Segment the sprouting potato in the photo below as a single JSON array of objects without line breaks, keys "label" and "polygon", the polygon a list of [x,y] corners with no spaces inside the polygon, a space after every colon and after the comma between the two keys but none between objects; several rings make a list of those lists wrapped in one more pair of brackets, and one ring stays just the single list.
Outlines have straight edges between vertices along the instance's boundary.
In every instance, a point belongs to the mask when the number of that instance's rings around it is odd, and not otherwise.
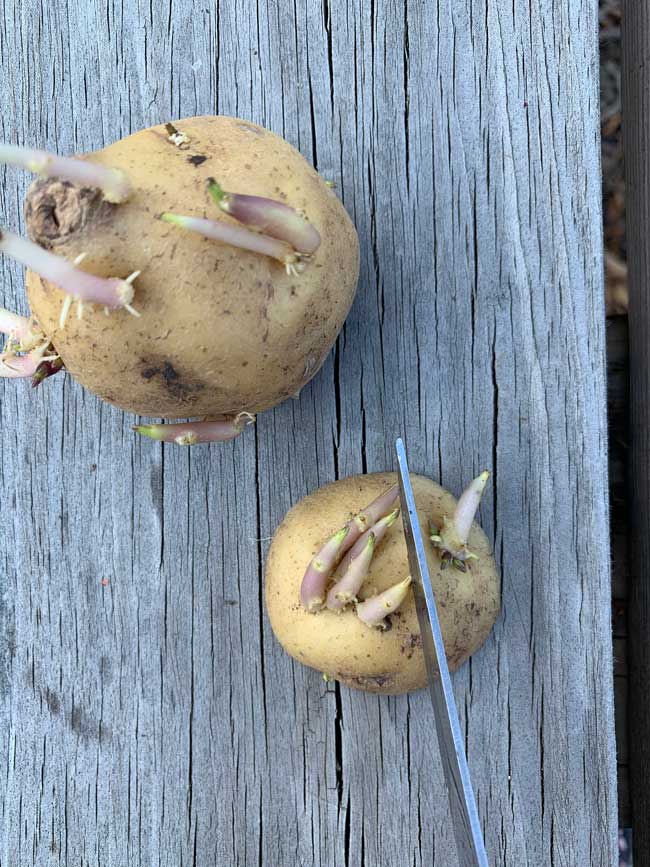
[{"label": "sprouting potato", "polygon": [[[354,476],[326,485],[303,499],[289,511],[275,533],[266,564],[265,601],[272,629],[282,646],[295,659],[352,688],[393,695],[421,688],[427,683],[416,611],[410,585],[409,569],[394,472]],[[487,537],[473,520],[488,474],[483,473],[471,483],[458,501],[432,480],[415,474],[411,477],[450,669],[455,670],[483,644],[492,628],[500,607],[500,581]],[[453,538],[453,553],[444,547],[439,528],[447,528],[443,538]]]},{"label": "sprouting potato", "polygon": [[[31,376],[39,366],[41,379],[63,365],[80,383],[106,401],[139,414],[167,419],[201,417],[207,422],[144,426],[139,430],[155,438],[187,444],[234,437],[255,414],[296,394],[316,374],[329,352],[351,306],[359,273],[359,245],[354,226],[332,189],[290,144],[260,126],[234,118],[213,116],[186,119],[140,131],[97,152],[72,159],[0,145],[0,159],[39,173],[26,196],[25,215],[30,241],[0,229],[0,250],[28,266],[26,282],[32,318],[17,325],[8,311],[0,312],[0,329],[10,337],[0,362],[0,375]],[[29,321],[34,340],[21,343],[17,331],[27,332]]]}]

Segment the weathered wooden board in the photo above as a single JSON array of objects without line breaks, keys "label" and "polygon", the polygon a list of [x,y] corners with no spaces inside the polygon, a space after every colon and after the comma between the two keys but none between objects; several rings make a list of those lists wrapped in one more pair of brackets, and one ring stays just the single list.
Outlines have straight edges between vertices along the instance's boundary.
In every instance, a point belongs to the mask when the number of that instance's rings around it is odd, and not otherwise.
[{"label": "weathered wooden board", "polygon": [[[274,527],[297,498],[339,475],[391,467],[393,437],[405,434],[413,467],[455,489],[485,465],[495,474],[481,514],[503,572],[503,613],[485,648],[454,677],[470,762],[492,865],[611,865],[615,859],[616,796],[610,619],[595,0],[416,2],[155,2],[4,0],[0,30],[0,136],[61,150],[92,149],[143,125],[199,113],[233,113],[267,125],[295,143],[338,187],[363,242],[359,296],[333,355],[301,397],[267,413],[234,444],[189,451],[137,441],[126,418],[61,377],[34,394],[20,384],[3,387],[1,405],[2,563],[2,867],[21,865],[383,865],[452,865],[453,845],[427,695],[381,698],[349,692],[290,662],[273,639],[261,603],[262,562]],[[21,229],[20,202],[28,179],[3,170],[0,205],[5,222]],[[1,263],[5,303],[23,307],[20,270]]]},{"label": "weathered wooden board", "polygon": [[637,700],[630,701],[629,677],[628,602],[629,568],[628,542],[629,524],[627,485],[627,468],[629,457],[629,393],[628,326],[627,315],[607,318],[606,337],[607,357],[609,478],[610,498],[610,536],[612,571],[612,624],[614,660],[617,757],[618,805],[619,826],[623,828],[632,826],[629,764],[635,760],[629,746],[628,731],[638,706]]}]

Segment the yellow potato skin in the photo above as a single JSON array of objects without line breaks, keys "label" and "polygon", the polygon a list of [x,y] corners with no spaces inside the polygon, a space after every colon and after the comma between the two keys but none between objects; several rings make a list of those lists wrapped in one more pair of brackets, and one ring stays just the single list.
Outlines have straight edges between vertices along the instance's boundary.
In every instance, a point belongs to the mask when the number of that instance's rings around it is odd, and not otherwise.
[{"label": "yellow potato skin", "polygon": [[[28,271],[27,290],[32,312],[54,343],[69,372],[83,385],[108,402],[143,415],[169,418],[259,412],[298,392],[315,374],[329,352],[351,306],[359,273],[359,247],[356,231],[339,199],[307,161],[287,141],[252,123],[221,115],[174,121],[174,126],[188,137],[188,144],[174,146],[164,125],[138,132],[84,158],[124,171],[135,189],[125,204],[104,205],[100,215],[45,243],[52,251],[70,260],[86,252],[83,269],[103,276],[124,277],[139,269],[133,306],[142,314],[138,319],[119,309],[106,316],[101,308],[86,306],[80,322],[73,310],[63,331],[57,325],[65,293]],[[289,276],[280,262],[201,237],[159,220],[160,213],[171,212],[237,223],[218,209],[206,192],[206,179],[213,175],[226,190],[278,199],[303,212],[321,234],[322,243],[301,275]],[[42,207],[38,221],[26,220],[32,237],[43,244],[37,223],[45,213]],[[62,208],[56,220],[68,226],[75,221]]]},{"label": "yellow potato skin", "polygon": [[[426,683],[426,672],[412,593],[392,617],[389,630],[383,631],[365,626],[350,608],[339,614],[324,610],[312,615],[302,607],[299,596],[301,581],[307,565],[326,539],[352,516],[397,481],[394,472],[349,477],[326,486],[309,495],[289,511],[275,533],[267,558],[265,580],[265,602],[271,626],[280,643],[292,657],[351,687],[376,693],[397,694],[422,688]],[[455,670],[485,642],[500,608],[500,582],[487,537],[475,523],[469,536],[469,546],[479,559],[471,561],[471,570],[464,574],[454,568],[440,570],[440,557],[432,545],[426,544],[429,567],[436,598],[450,669]],[[401,516],[378,545],[361,596],[374,595],[409,574]],[[452,515],[457,499],[426,476],[411,476],[422,529],[426,534],[429,520],[440,526],[444,515]]]}]

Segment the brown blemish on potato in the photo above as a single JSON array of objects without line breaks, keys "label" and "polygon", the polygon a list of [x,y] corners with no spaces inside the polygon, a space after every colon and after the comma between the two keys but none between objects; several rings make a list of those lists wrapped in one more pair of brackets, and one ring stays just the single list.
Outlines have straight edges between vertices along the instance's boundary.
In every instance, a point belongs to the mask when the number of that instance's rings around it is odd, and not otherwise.
[{"label": "brown blemish on potato", "polygon": [[162,371],[162,375],[168,385],[172,382],[178,379],[178,374],[174,367],[169,361],[165,361]]},{"label": "brown blemish on potato", "polygon": [[100,190],[88,188],[81,188],[67,181],[48,179],[36,179],[29,188],[25,200],[24,209],[27,231],[33,241],[46,249],[50,249],[84,233],[86,229],[99,230],[111,220],[116,206],[105,201]]},{"label": "brown blemish on potato", "polygon": [[149,360],[143,360],[141,361],[145,366],[141,368],[140,374],[143,379],[149,381],[159,376],[166,389],[175,397],[181,399],[186,398],[195,392],[206,388],[205,384],[201,382],[182,380],[176,369],[170,361],[166,359],[162,361],[153,363]]},{"label": "brown blemish on potato", "polygon": [[422,648],[421,634],[410,633],[408,639],[402,643],[400,650],[401,653],[406,655],[407,659],[411,659],[416,648]]},{"label": "brown blemish on potato", "polygon": [[371,691],[380,690],[391,685],[394,675],[391,673],[384,673],[376,675],[360,676],[341,672],[335,675],[335,679],[339,680],[347,684],[355,684],[363,689]]},{"label": "brown blemish on potato", "polygon": [[196,154],[188,157],[187,161],[194,166],[197,167],[201,165],[207,161],[208,157],[200,154]]}]

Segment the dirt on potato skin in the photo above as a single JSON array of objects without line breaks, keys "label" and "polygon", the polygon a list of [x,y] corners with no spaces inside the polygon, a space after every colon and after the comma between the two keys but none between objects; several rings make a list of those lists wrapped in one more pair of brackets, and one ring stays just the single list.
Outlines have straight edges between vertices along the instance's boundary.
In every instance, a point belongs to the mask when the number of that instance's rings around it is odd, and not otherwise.
[{"label": "dirt on potato skin", "polygon": [[[143,415],[166,418],[229,415],[242,411],[259,412],[295,394],[314,376],[326,358],[351,306],[358,276],[359,248],[356,232],[340,201],[314,169],[284,140],[263,128],[235,118],[206,117],[174,121],[173,127],[189,140],[174,145],[164,124],[139,132],[86,158],[122,170],[134,185],[134,194],[122,205],[107,205],[95,192],[58,181],[39,181],[30,188],[25,207],[29,234],[34,240],[69,260],[84,252],[83,269],[103,276],[124,277],[139,269],[133,305],[141,314],[139,320],[120,309],[105,316],[102,308],[86,305],[81,321],[72,312],[63,331],[57,326],[64,292],[28,271],[27,290],[33,313],[51,337],[70,374],[106,401]],[[225,188],[280,200],[305,212],[321,234],[322,243],[300,276],[288,275],[280,262],[206,239],[159,220],[165,211],[230,221],[208,198],[206,180],[215,175]]]}]

